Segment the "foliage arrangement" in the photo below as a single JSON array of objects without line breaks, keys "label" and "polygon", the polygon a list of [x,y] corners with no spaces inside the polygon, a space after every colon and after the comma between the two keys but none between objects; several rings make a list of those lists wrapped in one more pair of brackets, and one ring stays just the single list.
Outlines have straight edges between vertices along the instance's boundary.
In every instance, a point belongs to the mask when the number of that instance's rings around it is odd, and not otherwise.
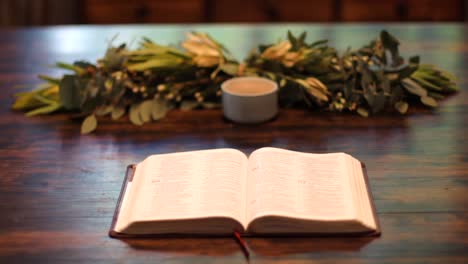
[{"label": "foliage arrangement", "polygon": [[310,43],[306,43],[306,33],[296,36],[288,32],[287,39],[273,44],[261,45],[241,63],[235,60],[224,46],[205,33],[195,32],[187,34],[187,38],[181,45],[183,49],[160,45],[144,37],[136,50],[129,50],[125,44],[118,46],[109,46],[103,58],[95,64],[79,60],[71,64],[59,62],[54,66],[71,71],[59,78],[38,75],[45,82],[32,91],[17,93],[12,109],[25,111],[28,116],[64,111],[84,118],[80,133],[90,133],[96,129],[99,117],[108,116],[115,120],[127,114],[132,124],[139,125],[163,118],[169,110],[176,108],[187,110],[198,108],[215,108],[220,106],[220,83],[235,76],[259,76],[275,80],[280,86],[280,104],[284,107],[302,107],[314,110],[356,113],[364,117],[385,112],[405,114],[410,105],[422,104],[429,107],[437,107],[439,100],[458,90],[454,76],[432,65],[420,64],[419,57],[410,57],[407,62],[398,54],[399,40],[383,30],[377,39],[357,50],[348,49],[342,54],[322,40]]}]

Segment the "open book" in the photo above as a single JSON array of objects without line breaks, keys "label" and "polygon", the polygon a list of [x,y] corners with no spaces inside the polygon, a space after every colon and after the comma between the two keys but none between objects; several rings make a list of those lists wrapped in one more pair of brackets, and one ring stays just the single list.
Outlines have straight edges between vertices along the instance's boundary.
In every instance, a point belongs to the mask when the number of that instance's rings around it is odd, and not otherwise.
[{"label": "open book", "polygon": [[150,156],[140,163],[129,168],[122,190],[109,234],[113,237],[122,237],[175,234],[230,235],[235,231],[245,234],[256,235],[350,234],[357,235],[380,234],[379,226],[363,165],[353,157],[344,153],[314,154],[304,153],[274,148],[262,148],[255,151],[248,157],[240,151],[232,149],[217,149],[155,155]]}]

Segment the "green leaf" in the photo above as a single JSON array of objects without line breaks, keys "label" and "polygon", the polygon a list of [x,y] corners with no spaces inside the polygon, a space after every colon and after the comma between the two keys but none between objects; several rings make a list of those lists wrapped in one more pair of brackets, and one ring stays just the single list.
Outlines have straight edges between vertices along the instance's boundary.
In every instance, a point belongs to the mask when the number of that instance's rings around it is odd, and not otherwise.
[{"label": "green leaf", "polygon": [[166,102],[162,100],[154,99],[153,101],[152,99],[151,115],[152,119],[156,121],[161,119],[165,117],[169,109],[169,108]]},{"label": "green leaf", "polygon": [[79,81],[76,75],[64,75],[64,76],[61,81],[59,86],[59,90],[60,100],[64,107],[68,110],[78,109],[79,108],[81,103],[81,99],[80,88],[78,84]]},{"label": "green leaf", "polygon": [[291,50],[295,51],[298,50],[299,46],[298,48],[298,41],[291,32],[292,31],[288,30],[287,35],[288,39],[291,44]]},{"label": "green leaf", "polygon": [[431,82],[435,84],[439,85],[443,83],[447,83],[448,81],[443,78],[442,78],[435,73],[436,72],[417,71],[410,76],[414,79],[415,78],[422,79],[426,81]]},{"label": "green leaf", "polygon": [[173,58],[157,58],[145,61],[146,62],[132,64],[128,66],[129,71],[130,70],[137,71],[143,71],[156,68],[166,68],[175,67],[181,64],[183,61],[182,59],[175,57],[171,57]]},{"label": "green leaf", "polygon": [[204,109],[210,109],[221,108],[222,105],[219,103],[208,102],[204,102],[200,104],[202,105]]},{"label": "green leaf", "polygon": [[409,92],[412,94],[422,97],[427,96],[427,90],[425,89],[420,85],[411,79],[410,78],[406,78],[401,81],[402,86]]},{"label": "green leaf", "polygon": [[152,116],[152,112],[153,100],[145,100],[140,104],[139,109],[140,118],[143,123],[147,123],[147,122],[151,121]]},{"label": "green leaf", "polygon": [[385,30],[382,30],[380,34],[380,40],[382,41],[382,45],[387,49],[392,50],[396,49],[399,45],[400,44],[398,40],[393,36]]},{"label": "green leaf", "polygon": [[41,75],[38,75],[38,78],[47,82],[53,84],[59,85],[61,80],[60,78],[54,78],[49,76],[43,75],[39,74]]},{"label": "green leaf", "polygon": [[121,107],[114,107],[111,113],[111,118],[114,120],[116,120],[122,117],[125,113],[125,108]]},{"label": "green leaf", "polygon": [[113,112],[114,108],[112,105],[108,105],[110,106],[105,106],[98,108],[95,112],[96,115],[99,116],[105,116]]},{"label": "green leaf", "polygon": [[387,32],[388,31],[383,30],[380,35],[380,39],[384,48],[390,51],[392,59],[392,66],[397,66],[402,64],[402,59],[399,55],[398,47],[400,43],[399,42],[396,38]]},{"label": "green leaf", "polygon": [[18,96],[12,106],[13,111],[14,110],[27,110],[39,107],[44,105],[44,103],[36,99],[35,95],[37,94],[34,92],[28,92]]},{"label": "green leaf", "polygon": [[139,105],[137,104],[135,104],[131,106],[129,112],[129,118],[132,123],[139,126],[143,125],[143,122],[140,117],[140,113]]},{"label": "green leaf", "polygon": [[60,68],[62,69],[74,71],[76,74],[80,75],[84,73],[86,71],[80,67],[76,66],[75,65],[62,62],[58,62],[54,65],[58,68]]},{"label": "green leaf", "polygon": [[155,43],[152,43],[144,42],[141,49],[132,51],[123,51],[122,54],[125,55],[133,57],[138,56],[155,57],[162,55],[170,55],[181,58],[186,59],[191,59],[191,58],[188,54],[181,51],[177,49],[172,47],[159,45]]},{"label": "green leaf", "polygon": [[234,63],[225,63],[221,65],[220,64],[220,68],[223,72],[232,76],[234,76],[238,75],[239,65],[240,64]]},{"label": "green leaf", "polygon": [[196,101],[186,100],[181,103],[180,108],[183,111],[188,111],[193,109],[197,107],[200,104]]},{"label": "green leaf", "polygon": [[446,85],[446,88],[444,92],[453,93],[459,91],[459,87],[455,84],[454,83],[450,83],[447,87]]},{"label": "green leaf", "polygon": [[420,61],[420,57],[418,56],[413,56],[409,58],[409,62],[410,64],[414,64],[419,65]]},{"label": "green leaf", "polygon": [[448,80],[453,80],[453,81],[457,80],[457,77],[451,73],[440,69],[437,69],[440,74],[445,78],[450,79]]},{"label": "green leaf", "polygon": [[364,91],[364,94],[363,95],[369,106],[372,108],[373,104],[374,106],[375,97],[374,93],[370,91]]},{"label": "green leaf", "polygon": [[314,42],[309,45],[309,47],[312,47],[310,48],[318,46],[325,44],[329,43],[328,42],[328,40],[321,40]]},{"label": "green leaf", "polygon": [[125,48],[124,44],[119,47],[111,47],[107,49],[104,58],[99,61],[104,65],[104,67],[107,69],[114,71],[121,69],[123,64],[127,61],[127,56],[123,54]]},{"label": "green leaf", "polygon": [[90,133],[96,129],[97,127],[97,120],[95,115],[94,114],[90,114],[92,115],[87,116],[82,123],[81,128],[81,134],[86,134]]},{"label": "green leaf", "polygon": [[437,86],[429,81],[427,81],[417,76],[413,76],[415,75],[411,76],[412,79],[417,82],[421,85],[428,89],[435,91],[442,91],[442,88]]},{"label": "green leaf", "polygon": [[281,79],[279,83],[280,88],[282,88],[286,86],[287,82],[287,80],[285,79]]},{"label": "green leaf", "polygon": [[59,103],[58,101],[53,100],[41,95],[42,94],[36,93],[33,97],[44,104],[49,105]]},{"label": "green leaf", "polygon": [[400,79],[404,79],[409,77],[413,75],[418,69],[418,65],[412,64],[408,64],[410,65],[407,65],[400,70],[399,71],[399,77]]},{"label": "green leaf", "polygon": [[274,73],[268,72],[264,72],[265,77],[271,80],[276,81],[276,75]]},{"label": "green leaf", "polygon": [[371,105],[373,114],[374,113],[378,113],[382,111],[384,109],[385,105],[386,98],[384,94],[378,93],[379,94],[375,94],[374,97],[373,104]]},{"label": "green leaf", "polygon": [[360,107],[357,109],[357,113],[363,117],[366,117],[366,119],[369,115],[368,109],[367,111],[365,108]]},{"label": "green leaf", "polygon": [[305,31],[303,31],[298,38],[298,40],[300,43],[304,43],[307,36],[307,32]]},{"label": "green leaf", "polygon": [[437,100],[441,100],[445,98],[445,96],[439,93],[433,92],[428,92],[428,96],[429,96]]},{"label": "green leaf", "polygon": [[420,98],[421,102],[425,105],[433,108],[437,107],[438,105],[437,101],[433,98],[429,96],[425,96]]},{"label": "green leaf", "polygon": [[408,108],[408,103],[407,103],[403,101],[400,101],[395,103],[395,108],[399,113],[404,114],[407,112]]},{"label": "green leaf", "polygon": [[58,110],[61,108],[61,104],[57,103],[52,104],[48,105],[47,105],[33,110],[26,113],[26,116],[30,117],[31,116],[39,115],[44,114],[48,114]]}]

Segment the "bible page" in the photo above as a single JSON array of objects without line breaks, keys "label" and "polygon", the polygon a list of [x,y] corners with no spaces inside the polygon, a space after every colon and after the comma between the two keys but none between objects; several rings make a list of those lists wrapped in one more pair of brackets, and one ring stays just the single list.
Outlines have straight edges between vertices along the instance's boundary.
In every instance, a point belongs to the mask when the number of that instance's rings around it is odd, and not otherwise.
[{"label": "bible page", "polygon": [[355,217],[348,175],[345,169],[345,153],[311,154],[272,148],[262,148],[252,153],[249,160],[247,183],[247,217],[250,221],[261,216],[272,215],[319,220],[347,220]]},{"label": "bible page", "polygon": [[244,224],[245,220],[245,184],[247,165],[247,158],[242,152],[232,149],[218,149],[216,150],[206,150],[168,154],[154,155],[149,157],[137,165],[136,173],[132,185],[133,189],[131,193],[130,202],[131,206],[127,206],[131,212],[127,212],[130,216],[127,222],[134,221],[171,220],[190,219],[212,217],[231,217]]}]

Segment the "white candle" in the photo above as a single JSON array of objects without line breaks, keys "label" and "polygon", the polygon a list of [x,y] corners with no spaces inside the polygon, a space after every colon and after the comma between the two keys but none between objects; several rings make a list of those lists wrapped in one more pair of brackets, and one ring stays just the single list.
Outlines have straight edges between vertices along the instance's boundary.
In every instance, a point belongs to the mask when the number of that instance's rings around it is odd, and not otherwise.
[{"label": "white candle", "polygon": [[223,109],[225,117],[235,122],[242,123],[260,123],[271,119],[277,115],[278,111],[278,86],[275,82],[268,79],[256,77],[237,77],[226,81],[221,85]]}]

